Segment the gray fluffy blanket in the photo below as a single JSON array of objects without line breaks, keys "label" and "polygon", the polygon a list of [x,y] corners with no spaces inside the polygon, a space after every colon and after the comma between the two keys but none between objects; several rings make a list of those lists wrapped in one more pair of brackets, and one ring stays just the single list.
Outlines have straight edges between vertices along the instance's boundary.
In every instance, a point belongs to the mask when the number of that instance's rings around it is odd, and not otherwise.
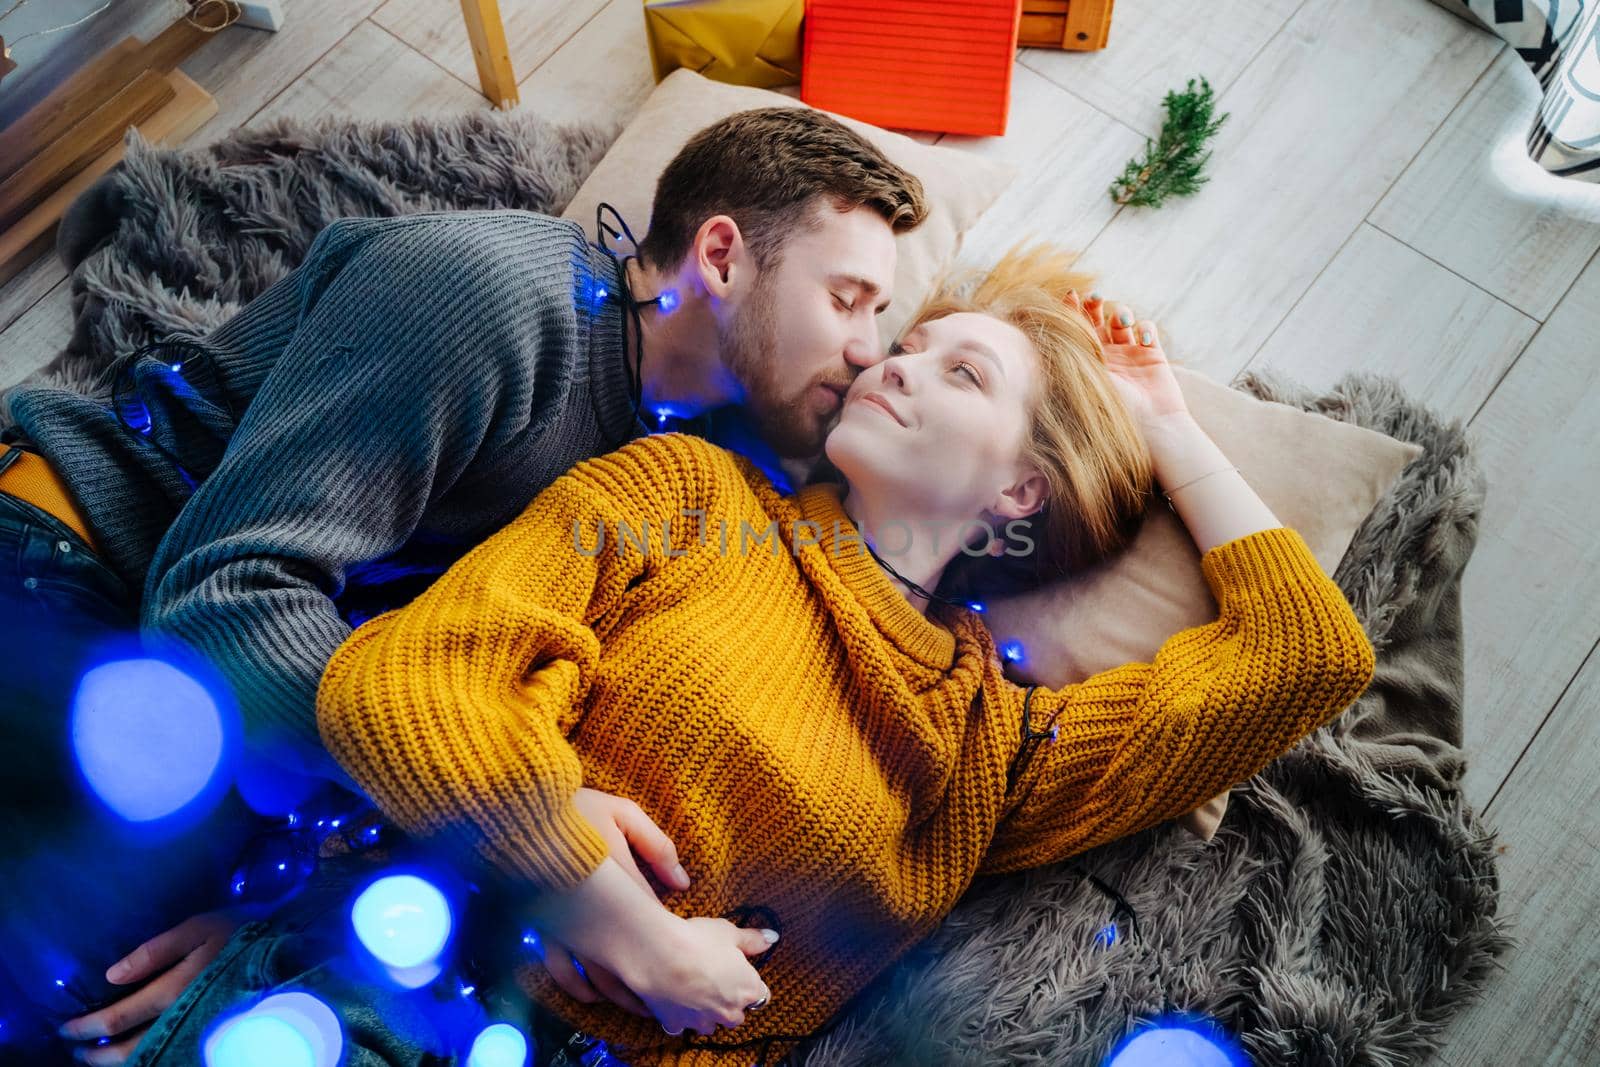
[{"label": "gray fluffy blanket", "polygon": [[[979,883],[934,936],[860,997],[800,1058],[808,1065],[1033,1063],[1090,1067],[1165,1012],[1221,1028],[1259,1065],[1401,1065],[1424,1060],[1445,1020],[1484,989],[1510,939],[1498,908],[1493,836],[1467,807],[1459,788],[1463,708],[1460,576],[1474,546],[1485,487],[1460,426],[1442,423],[1383,376],[1351,375],[1320,396],[1264,374],[1246,374],[1233,386],[1420,444],[1425,449],[1363,525],[1335,575],[1379,649],[1377,678],[1351,711],[1234,792],[1225,820],[1208,844],[1168,823],[1060,865]],[[154,150],[134,138],[126,161],[75,204],[60,234],[60,251],[73,270],[76,332],[44,375],[86,387],[113,356],[162,332],[215,325],[297,262],[318,230],[335,216],[508,206],[559,213],[616,133],[548,125],[532,115],[479,113],[453,119],[389,124],[278,124],[193,151]],[[1123,896],[1137,918],[1138,939],[1124,913],[1116,942],[1101,948],[1095,937],[1112,917],[1112,899],[1088,879],[1091,874]]]}]

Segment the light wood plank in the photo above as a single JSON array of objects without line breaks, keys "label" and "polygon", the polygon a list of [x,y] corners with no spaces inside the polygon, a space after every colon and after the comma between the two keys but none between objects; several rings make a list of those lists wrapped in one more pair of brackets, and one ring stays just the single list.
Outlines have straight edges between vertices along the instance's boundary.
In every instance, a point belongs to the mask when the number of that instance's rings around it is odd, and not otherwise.
[{"label": "light wood plank", "polygon": [[1163,0],[1116,0],[1105,49],[1085,52],[1030,48],[1019,52],[1021,63],[1152,139],[1159,131],[1164,113],[1162,101],[1167,91],[1182,91],[1188,78],[1204,75],[1219,96],[1302,4],[1304,0],[1209,0],[1205,4]]},{"label": "light wood plank", "polygon": [[[458,0],[389,0],[371,17],[376,22],[470,86],[478,86],[477,68]],[[499,0],[513,70],[521,72],[533,72],[601,10],[606,0]],[[642,8],[634,13],[643,22]]]},{"label": "light wood plank", "polygon": [[18,274],[0,287],[0,331],[3,331],[15,322],[66,277],[66,271],[52,247],[21,269]]},{"label": "light wood plank", "polygon": [[182,65],[182,69],[219,99],[219,113],[199,131],[193,143],[204,143],[219,139],[243,124],[305,72],[377,7],[381,0],[339,0],[333,4],[319,0],[284,0],[284,27],[276,32],[234,26],[217,34]]},{"label": "light wood plank", "polygon": [[1353,0],[1339,5],[1306,4],[1218,103],[1235,117],[1215,137],[1209,182],[1192,197],[1174,199],[1159,209],[1127,208],[1120,212],[1093,244],[1085,265],[1103,272],[1103,291],[1164,325],[1174,356],[1221,381],[1228,381],[1251,357],[1490,61],[1499,42],[1431,4]]},{"label": "light wood plank", "polygon": [[61,281],[7,328],[0,332],[0,391],[20,382],[52,360],[66,344],[73,330],[73,317],[69,282]]},{"label": "light wood plank", "polygon": [[437,114],[454,114],[487,107],[487,102],[474,91],[383,29],[364,21],[250,121],[252,127],[280,118],[313,119],[332,114],[372,120],[395,120]]},{"label": "light wood plank", "polygon": [[1600,785],[1593,766],[1600,747],[1600,656],[1591,654],[1491,808],[1485,814],[1504,845],[1497,862],[1501,891],[1501,911],[1512,917],[1517,945],[1503,958],[1506,968],[1484,998],[1452,1019],[1441,1035],[1449,1064],[1516,1064],[1581,1067],[1595,1063],[1595,1049],[1600,1043],[1600,941],[1593,934],[1593,917],[1600,908]]},{"label": "light wood plank", "polygon": [[1524,139],[1542,98],[1538,83],[1514,49],[1502,47],[1491,68],[1370,215],[1371,222],[1540,321],[1544,320],[1600,244],[1600,186],[1553,177],[1527,157]]},{"label": "light wood plank", "polygon": [[1325,390],[1349,371],[1369,371],[1389,375],[1443,418],[1471,419],[1538,328],[1538,323],[1384,233],[1364,223],[1251,361],[1250,367],[1270,367],[1314,389]]},{"label": "light wood plank", "polygon": [[[1476,548],[1463,580],[1467,711],[1464,742],[1471,759],[1465,781],[1467,795],[1482,811],[1600,636],[1600,496],[1592,489],[1600,480],[1600,361],[1595,358],[1600,328],[1600,259],[1594,259],[1469,425],[1489,487]],[[1600,751],[1591,745],[1588,759],[1600,758]]]},{"label": "light wood plank", "polygon": [[519,86],[527,108],[540,115],[559,122],[589,122],[601,125],[622,124],[632,118],[656,84],[649,56],[640,0],[613,0],[547,59],[524,77]]},{"label": "light wood plank", "polygon": [[962,242],[962,259],[978,264],[992,262],[1011,245],[1022,238],[1044,238],[1073,249],[1086,249],[1118,210],[1106,191],[1112,176],[1120,171],[1121,161],[1142,144],[1140,136],[1019,63],[1013,66],[1012,109],[1004,138],[945,137],[940,143],[1018,166],[1018,176]]}]

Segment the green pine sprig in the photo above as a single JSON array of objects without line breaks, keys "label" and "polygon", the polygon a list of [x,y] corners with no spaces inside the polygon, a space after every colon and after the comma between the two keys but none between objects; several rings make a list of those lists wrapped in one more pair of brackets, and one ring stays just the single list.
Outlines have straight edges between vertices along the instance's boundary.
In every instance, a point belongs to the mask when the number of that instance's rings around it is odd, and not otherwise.
[{"label": "green pine sprig", "polygon": [[1206,143],[1221,127],[1229,116],[1227,112],[1213,122],[1212,88],[1202,76],[1199,90],[1195,90],[1195,79],[1190,79],[1184,92],[1168,92],[1164,99],[1166,116],[1157,142],[1153,143],[1147,138],[1144,159],[1129,160],[1122,175],[1107,190],[1117,204],[1158,207],[1170,196],[1192,195],[1209,177],[1200,174],[1212,153],[1199,154]]}]

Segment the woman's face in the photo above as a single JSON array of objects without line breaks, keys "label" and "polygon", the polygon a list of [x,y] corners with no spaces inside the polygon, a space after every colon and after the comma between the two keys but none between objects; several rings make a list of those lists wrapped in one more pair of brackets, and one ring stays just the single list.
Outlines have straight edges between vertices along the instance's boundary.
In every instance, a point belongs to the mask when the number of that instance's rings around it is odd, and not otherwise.
[{"label": "woman's face", "polygon": [[[915,501],[918,513],[968,518],[989,514],[1003,519],[1031,514],[1040,504],[1044,479],[1022,464],[1022,449],[1028,433],[1031,399],[1040,385],[1039,357],[1023,333],[1012,324],[982,313],[956,313],[920,324],[905,333],[886,359],[862,371],[849,389],[837,425],[826,440],[825,453],[855,490],[897,501]],[[1015,495],[1018,484],[1033,474],[1033,497]]]}]

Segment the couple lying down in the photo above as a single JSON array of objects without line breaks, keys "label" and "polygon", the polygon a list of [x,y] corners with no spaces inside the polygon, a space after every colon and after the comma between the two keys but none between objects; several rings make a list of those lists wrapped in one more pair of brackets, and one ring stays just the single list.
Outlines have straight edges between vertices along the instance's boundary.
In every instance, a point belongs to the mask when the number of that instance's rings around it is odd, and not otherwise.
[{"label": "couple lying down", "polygon": [[[1133,333],[1075,295],[1067,256],[1040,247],[1014,251],[981,276],[942,286],[883,361],[857,376],[825,445],[829,474],[783,496],[750,460],[689,434],[650,435],[578,464],[411,603],[359,626],[328,663],[316,701],[325,746],[396,826],[488,866],[531,899],[546,968],[520,971],[527,994],[573,1029],[603,1038],[625,1063],[747,1064],[785,1055],[939,924],[977,876],[1048,864],[1185,813],[1263,768],[1353,702],[1372,678],[1375,654],[1356,616],[1295,529],[1283,527],[1192,418],[1151,324]],[[1102,560],[1128,543],[1155,478],[1195,539],[1218,618],[1170,637],[1151,662],[1130,663],[1059,690],[1012,684],[972,598],[993,569],[1020,561],[1039,580]],[[656,888],[583,810],[591,790],[626,798],[672,843]],[[674,856],[688,876],[672,884]]]}]

